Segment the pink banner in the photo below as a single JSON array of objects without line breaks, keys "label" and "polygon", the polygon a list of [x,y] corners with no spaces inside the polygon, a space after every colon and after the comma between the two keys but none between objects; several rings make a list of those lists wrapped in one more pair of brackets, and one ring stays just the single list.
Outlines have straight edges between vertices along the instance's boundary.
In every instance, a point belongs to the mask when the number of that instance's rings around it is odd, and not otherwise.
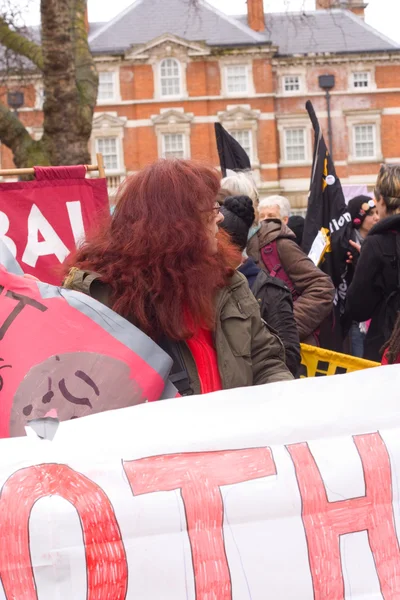
[{"label": "pink banner", "polygon": [[25,273],[31,274],[46,282],[56,284],[61,282],[61,265],[70,252],[105,211],[109,211],[106,179],[85,179],[86,169],[80,165],[75,167],[41,168],[36,169],[36,180],[27,182],[7,183],[0,183],[0,237],[7,245]]}]

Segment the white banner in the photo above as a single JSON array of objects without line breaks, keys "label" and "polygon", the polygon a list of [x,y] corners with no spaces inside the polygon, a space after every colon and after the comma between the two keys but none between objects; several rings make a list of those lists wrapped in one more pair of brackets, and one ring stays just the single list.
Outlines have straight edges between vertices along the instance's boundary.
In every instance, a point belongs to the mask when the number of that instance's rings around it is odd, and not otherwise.
[{"label": "white banner", "polygon": [[398,389],[400,366],[376,368],[338,377],[307,379],[136,406],[61,423],[53,442],[32,437],[1,440],[0,491],[0,598],[10,600],[267,600],[399,599],[400,595],[400,552],[397,532],[400,526],[400,405]]}]

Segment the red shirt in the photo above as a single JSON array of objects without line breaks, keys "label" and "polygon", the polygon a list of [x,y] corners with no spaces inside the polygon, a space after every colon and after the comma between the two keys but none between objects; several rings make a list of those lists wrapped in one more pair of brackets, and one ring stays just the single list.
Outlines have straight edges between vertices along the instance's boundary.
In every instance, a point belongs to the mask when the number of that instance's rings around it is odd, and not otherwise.
[{"label": "red shirt", "polygon": [[187,340],[187,344],[193,356],[196,365],[201,387],[201,393],[204,394],[220,390],[222,390],[222,383],[219,371],[218,364],[217,355],[213,341],[212,333],[208,330],[204,329],[199,329],[196,334],[191,339]]}]

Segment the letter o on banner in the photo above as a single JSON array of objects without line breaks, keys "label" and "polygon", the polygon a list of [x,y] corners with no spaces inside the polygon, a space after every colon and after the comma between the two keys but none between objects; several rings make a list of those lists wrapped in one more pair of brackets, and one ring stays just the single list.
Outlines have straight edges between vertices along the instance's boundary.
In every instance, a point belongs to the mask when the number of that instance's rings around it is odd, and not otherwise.
[{"label": "letter o on banner", "polygon": [[126,596],[128,575],[126,556],[119,527],[110,500],[102,489],[91,480],[67,466],[60,464],[43,464],[22,469],[14,473],[5,483],[1,492],[0,503],[0,575],[7,600],[38,600],[31,560],[29,542],[29,518],[33,505],[41,498],[51,495],[58,495],[71,503],[77,510],[81,523],[85,548],[87,576],[87,600],[124,600]]}]

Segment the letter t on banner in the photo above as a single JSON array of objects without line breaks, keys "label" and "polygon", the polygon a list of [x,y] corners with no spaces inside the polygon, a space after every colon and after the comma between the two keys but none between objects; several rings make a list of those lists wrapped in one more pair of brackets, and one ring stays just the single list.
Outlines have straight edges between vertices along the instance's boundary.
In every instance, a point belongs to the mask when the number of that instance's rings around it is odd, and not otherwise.
[{"label": "letter t on banner", "polygon": [[134,495],[180,489],[186,513],[187,526],[191,547],[195,578],[196,600],[231,600],[232,596],[230,574],[226,556],[222,529],[224,510],[220,489],[220,485],[230,485],[277,474],[270,448],[252,449],[202,453],[192,453],[164,455],[132,461],[124,462],[124,468]]},{"label": "letter t on banner", "polygon": [[344,598],[344,585],[340,553],[340,536],[360,531],[367,530],[370,545],[373,555],[383,598],[387,600],[394,600],[400,598],[400,553],[395,527],[392,503],[392,484],[390,462],[386,447],[379,433],[355,436],[354,441],[362,461],[366,492],[365,496],[341,501],[328,502],[326,489],[319,470],[309,448],[306,443],[292,445],[287,447],[294,464],[302,501],[302,516],[307,540],[315,600],[336,600]]}]

